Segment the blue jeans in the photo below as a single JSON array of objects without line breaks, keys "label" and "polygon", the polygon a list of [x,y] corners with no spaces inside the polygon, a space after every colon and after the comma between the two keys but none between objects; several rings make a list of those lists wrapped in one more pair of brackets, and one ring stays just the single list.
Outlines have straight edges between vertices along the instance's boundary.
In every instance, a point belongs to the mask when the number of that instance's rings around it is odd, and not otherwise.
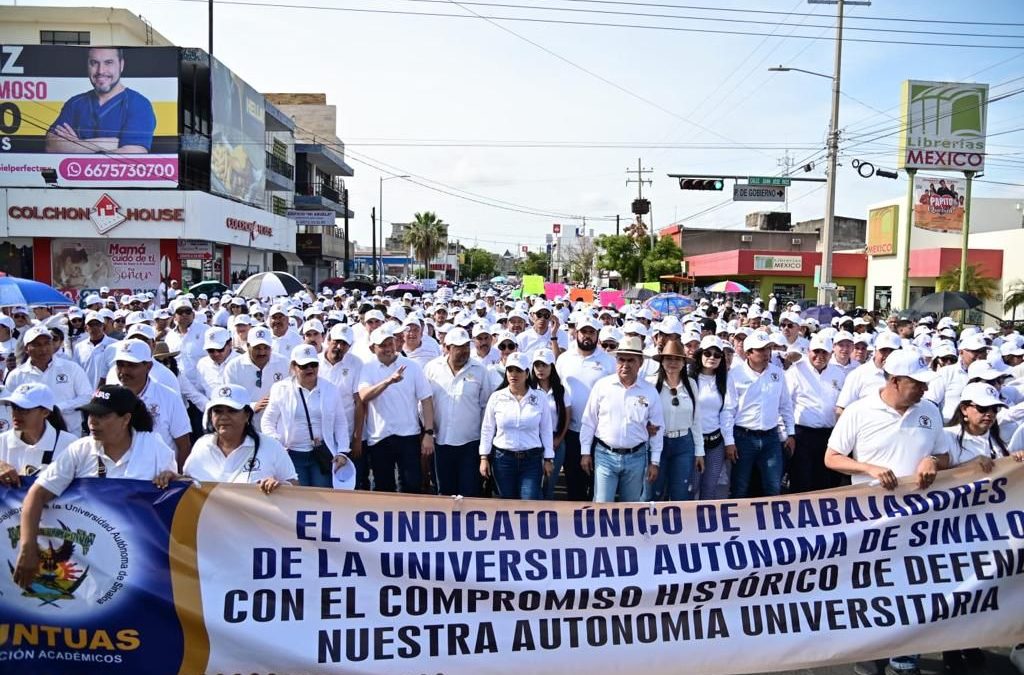
[{"label": "blue jeans", "polygon": [[554,499],[554,491],[560,472],[565,460],[566,450],[566,442],[563,440],[554,450],[554,454],[553,469],[550,477],[544,478],[542,492],[544,499],[549,500]]},{"label": "blue jeans", "polygon": [[594,502],[615,502],[617,493],[619,502],[633,502],[640,501],[643,495],[648,461],[648,445],[645,443],[643,448],[629,454],[614,453],[602,443],[596,442],[594,448],[595,483],[594,490]]},{"label": "blue jeans", "polygon": [[664,439],[663,450],[660,458],[659,475],[653,483],[645,483],[642,501],[686,501],[693,498],[693,476],[695,465],[695,447],[692,431],[683,436]]},{"label": "blue jeans", "polygon": [[480,478],[479,469],[479,440],[460,445],[436,445],[434,455],[434,470],[437,483],[438,493],[442,495],[461,495],[467,497],[479,497]]},{"label": "blue jeans", "polygon": [[735,438],[738,457],[732,469],[731,488],[731,498],[744,498],[748,496],[751,476],[754,466],[758,467],[761,477],[764,496],[780,495],[783,470],[783,457],[782,444],[776,429],[772,429],[767,432],[752,433],[740,427],[735,427]]},{"label": "blue jeans", "polygon": [[709,447],[705,444],[705,469],[698,482],[699,492],[695,497],[702,500],[729,499],[729,485],[731,465],[724,458],[724,440],[720,440],[716,445]]},{"label": "blue jeans", "polygon": [[[399,491],[403,493],[417,494],[421,493],[423,476],[420,460],[420,435],[408,436],[387,436],[370,448],[370,463],[373,473],[373,486],[375,491],[386,492]],[[396,470],[401,481],[396,483]]]},{"label": "blue jeans", "polygon": [[293,451],[289,450],[288,454],[291,459],[296,471],[300,485],[310,487],[325,487],[329,488],[333,486],[332,476],[323,474],[317,462],[314,460],[312,451]]},{"label": "blue jeans", "polygon": [[543,449],[539,448],[518,452],[503,450],[495,447],[492,468],[495,481],[500,497],[507,499],[538,500],[541,494],[541,480],[543,473]]}]

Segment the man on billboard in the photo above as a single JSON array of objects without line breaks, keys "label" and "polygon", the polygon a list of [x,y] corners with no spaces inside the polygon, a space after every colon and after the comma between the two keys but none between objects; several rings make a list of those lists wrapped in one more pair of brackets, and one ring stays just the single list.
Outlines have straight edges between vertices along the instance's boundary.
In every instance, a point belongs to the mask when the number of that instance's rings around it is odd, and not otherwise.
[{"label": "man on billboard", "polygon": [[138,154],[150,152],[156,124],[156,119],[152,104],[145,96],[125,86],[121,80],[124,64],[124,50],[120,48],[92,48],[88,50],[87,73],[93,88],[66,101],[58,117],[48,131],[46,137],[46,152],[67,154],[100,153]]}]

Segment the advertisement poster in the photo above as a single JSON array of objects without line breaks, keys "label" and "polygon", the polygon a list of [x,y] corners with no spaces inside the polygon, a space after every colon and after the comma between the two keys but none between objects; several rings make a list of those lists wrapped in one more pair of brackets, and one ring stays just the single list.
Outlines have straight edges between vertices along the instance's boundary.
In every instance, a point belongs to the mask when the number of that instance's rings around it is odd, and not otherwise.
[{"label": "advertisement poster", "polygon": [[211,191],[263,208],[265,200],[265,176],[266,154],[264,97],[216,59],[212,59],[212,74],[213,128],[211,154]]},{"label": "advertisement poster", "polygon": [[158,240],[72,239],[53,239],[51,245],[53,286],[73,300],[107,286],[113,295],[156,291],[160,281],[160,248]]},{"label": "advertisement poster", "polygon": [[985,158],[987,110],[989,84],[920,81],[908,80],[903,83],[902,96],[902,128],[899,146],[898,167],[930,170],[983,171]]},{"label": "advertisement poster", "polygon": [[880,256],[895,255],[896,247],[897,228],[899,220],[899,205],[893,205],[885,207],[869,210],[866,249],[866,254],[874,256]]},{"label": "advertisement poster", "polygon": [[962,177],[931,177],[917,175],[914,179],[914,199],[913,222],[915,227],[933,231],[958,232],[962,230],[964,214],[964,192],[967,180]]},{"label": "advertisement poster", "polygon": [[106,187],[175,188],[178,183],[178,84],[179,54],[177,48],[153,47],[134,48],[39,45],[3,45],[0,79],[0,187]]}]

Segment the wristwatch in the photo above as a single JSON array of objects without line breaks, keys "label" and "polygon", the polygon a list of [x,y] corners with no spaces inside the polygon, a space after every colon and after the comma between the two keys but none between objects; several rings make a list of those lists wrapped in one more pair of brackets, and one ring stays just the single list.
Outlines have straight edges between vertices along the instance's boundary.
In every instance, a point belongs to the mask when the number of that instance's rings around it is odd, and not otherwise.
[{"label": "wristwatch", "polygon": [[425,429],[423,433],[430,436],[434,436],[435,432],[434,429]]}]

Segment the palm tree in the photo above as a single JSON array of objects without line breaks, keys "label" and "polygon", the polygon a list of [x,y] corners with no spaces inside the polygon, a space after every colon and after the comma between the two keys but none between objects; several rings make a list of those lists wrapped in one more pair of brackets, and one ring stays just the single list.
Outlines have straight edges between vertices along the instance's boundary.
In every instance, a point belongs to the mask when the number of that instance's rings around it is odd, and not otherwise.
[{"label": "palm tree", "polygon": [[[965,292],[976,297],[984,302],[995,297],[998,291],[998,285],[995,279],[981,276],[976,265],[967,265],[966,272]],[[936,286],[938,291],[958,291],[960,287],[960,280],[961,270],[957,266],[946,271],[937,279]]]},{"label": "palm tree", "polygon": [[1004,298],[1004,312],[1013,312],[1012,316],[1015,320],[1016,311],[1019,306],[1024,305],[1024,280],[1018,279],[1011,284]]},{"label": "palm tree", "polygon": [[430,261],[442,248],[445,244],[447,239],[447,225],[432,212],[414,213],[414,222],[407,227],[404,236],[404,243],[411,248],[416,258],[423,261],[425,273],[429,275]]}]

